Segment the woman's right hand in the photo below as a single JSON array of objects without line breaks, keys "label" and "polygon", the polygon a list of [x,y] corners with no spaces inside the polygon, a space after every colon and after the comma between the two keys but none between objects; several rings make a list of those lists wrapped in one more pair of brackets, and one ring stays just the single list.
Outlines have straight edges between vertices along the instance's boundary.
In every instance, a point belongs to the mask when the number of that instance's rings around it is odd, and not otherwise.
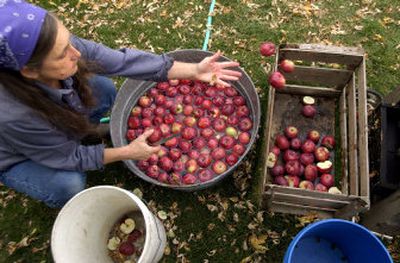
[{"label": "woman's right hand", "polygon": [[158,152],[162,148],[158,145],[156,146],[152,146],[148,144],[147,139],[154,131],[153,129],[149,129],[142,134],[136,139],[131,142],[126,146],[127,148],[127,159],[140,160],[144,160],[148,159],[151,155]]}]

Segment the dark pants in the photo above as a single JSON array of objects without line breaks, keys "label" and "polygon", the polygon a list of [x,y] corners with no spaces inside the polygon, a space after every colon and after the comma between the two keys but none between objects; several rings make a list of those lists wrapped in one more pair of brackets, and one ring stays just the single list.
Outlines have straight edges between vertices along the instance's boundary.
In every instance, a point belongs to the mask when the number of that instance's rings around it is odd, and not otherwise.
[{"label": "dark pants", "polygon": [[[61,207],[71,198],[76,194],[85,189],[86,185],[86,174],[78,172],[61,170],[50,168],[28,160],[15,165],[7,171],[0,175],[0,181],[6,186],[14,189],[19,192],[26,194],[34,199],[42,201],[50,207]],[[89,84],[93,89],[94,96],[99,99],[97,106],[90,115],[90,120],[97,123],[111,108],[116,96],[116,87],[110,79],[97,75],[90,79]]]}]

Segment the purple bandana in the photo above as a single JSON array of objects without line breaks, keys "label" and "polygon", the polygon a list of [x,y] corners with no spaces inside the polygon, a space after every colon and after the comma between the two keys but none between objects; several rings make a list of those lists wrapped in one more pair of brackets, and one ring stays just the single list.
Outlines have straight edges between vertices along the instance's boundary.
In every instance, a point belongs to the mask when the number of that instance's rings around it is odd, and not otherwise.
[{"label": "purple bandana", "polygon": [[0,69],[7,69],[20,70],[29,60],[36,45],[41,29],[47,11],[41,8],[28,3],[22,0],[0,0]]}]

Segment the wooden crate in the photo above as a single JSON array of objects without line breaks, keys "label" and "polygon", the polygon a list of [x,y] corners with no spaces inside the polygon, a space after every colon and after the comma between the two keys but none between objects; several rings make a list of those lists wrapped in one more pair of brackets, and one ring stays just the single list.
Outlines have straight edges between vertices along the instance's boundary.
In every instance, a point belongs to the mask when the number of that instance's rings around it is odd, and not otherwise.
[{"label": "wooden crate", "polygon": [[[261,205],[267,208],[271,211],[296,214],[316,213],[323,218],[331,217],[348,218],[369,208],[369,203],[368,134],[366,92],[366,79],[364,51],[359,48],[354,48],[307,44],[281,46],[277,52],[275,70],[277,70],[278,61],[285,58],[295,61],[297,67],[293,73],[284,73],[288,85],[280,91],[270,87],[269,93],[264,134],[264,138],[266,146],[262,153],[263,159],[261,168],[263,179],[261,190]],[[334,134],[338,145],[331,159],[334,164],[334,173],[341,179],[338,188],[342,191],[341,195],[280,186],[272,183],[272,177],[266,165],[265,159],[274,144],[275,136],[283,131],[288,125],[293,125],[299,128],[301,138],[305,138],[307,132],[311,129],[316,129],[321,133],[321,137],[326,134]],[[312,119],[302,117],[300,112],[302,107],[301,100],[304,95],[310,95],[315,98],[318,111],[318,115]]]}]

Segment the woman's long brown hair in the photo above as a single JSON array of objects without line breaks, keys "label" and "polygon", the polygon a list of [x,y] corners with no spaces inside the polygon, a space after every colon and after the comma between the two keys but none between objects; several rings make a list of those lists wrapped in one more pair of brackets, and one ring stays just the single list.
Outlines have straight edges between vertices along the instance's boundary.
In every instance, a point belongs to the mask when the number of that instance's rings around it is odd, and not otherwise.
[{"label": "woman's long brown hair", "polygon": [[[34,81],[24,78],[19,71],[7,70],[0,70],[0,82],[8,92],[20,101],[31,108],[56,127],[74,137],[82,137],[86,135],[95,133],[95,126],[89,122],[87,116],[72,109],[66,106],[58,104],[51,100],[45,92],[36,86]],[[33,68],[40,68],[42,62],[46,56],[54,46],[57,33],[57,19],[51,14],[47,14],[43,23],[37,44],[29,62],[25,66]],[[92,95],[92,92],[87,80],[89,75],[88,68],[83,60],[78,62],[78,72],[73,76],[74,82],[74,87],[78,93],[84,106],[89,109],[95,105],[95,101]]]}]

